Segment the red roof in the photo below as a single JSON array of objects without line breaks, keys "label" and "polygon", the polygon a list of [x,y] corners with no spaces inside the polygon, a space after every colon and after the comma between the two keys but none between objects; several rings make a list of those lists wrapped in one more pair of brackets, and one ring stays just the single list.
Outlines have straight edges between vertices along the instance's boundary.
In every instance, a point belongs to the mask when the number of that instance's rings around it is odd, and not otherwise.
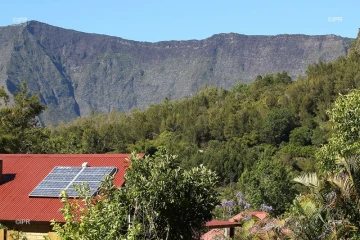
[{"label": "red roof", "polygon": [[266,212],[258,211],[250,211],[248,212],[242,212],[234,216],[227,221],[216,220],[212,220],[206,223],[206,227],[209,227],[211,230],[202,235],[201,238],[203,240],[209,240],[217,238],[222,239],[224,236],[224,232],[223,228],[227,228],[232,227],[241,226],[242,222],[235,222],[237,221],[244,218],[244,214],[246,213],[246,214],[258,217],[261,220],[265,218],[268,214]]},{"label": "red roof", "polygon": [[236,215],[229,219],[229,221],[233,222],[238,220],[243,219],[245,214],[258,217],[261,221],[262,220],[269,215],[267,214],[269,213],[267,213],[263,211],[250,211],[248,212],[242,212]]},{"label": "red roof", "polygon": [[24,219],[32,221],[49,221],[52,219],[59,221],[64,221],[58,209],[64,207],[58,198],[29,198],[29,194],[50,172],[56,166],[80,166],[87,161],[90,167],[114,166],[119,169],[115,176],[114,185],[119,186],[124,183],[124,175],[129,164],[127,158],[131,154],[0,154],[0,159],[3,159],[3,180],[0,184],[0,220],[17,220]]},{"label": "red roof", "polygon": [[206,227],[213,228],[224,228],[237,226],[241,226],[242,223],[236,222],[225,221],[219,220],[212,220],[208,222],[206,222]]}]

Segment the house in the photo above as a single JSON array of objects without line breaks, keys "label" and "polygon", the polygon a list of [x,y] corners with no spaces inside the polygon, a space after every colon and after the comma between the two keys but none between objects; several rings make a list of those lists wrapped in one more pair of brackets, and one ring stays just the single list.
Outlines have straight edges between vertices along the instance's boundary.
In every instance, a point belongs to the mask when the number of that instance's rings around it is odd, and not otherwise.
[{"label": "house", "polygon": [[[201,236],[201,240],[223,239],[225,238],[228,239],[228,238],[232,239],[234,236],[236,227],[240,227],[242,226],[241,219],[245,219],[245,215],[244,211],[234,216],[227,221],[213,220],[206,223],[206,227],[210,230]],[[249,212],[251,211],[247,212],[246,211],[246,214],[250,216],[254,216],[261,220],[265,219],[268,215],[266,212],[259,211]]]},{"label": "house", "polygon": [[274,232],[272,227],[276,226],[277,231],[277,234],[281,233],[280,234],[287,239],[294,239],[291,230],[287,228],[284,224],[284,220],[274,218],[270,216],[267,212],[261,211],[244,211],[232,217],[227,221],[212,220],[212,221],[206,223],[207,228],[210,230],[201,236],[201,240],[228,239],[232,239],[243,226],[248,216],[249,217],[257,219],[257,222],[248,228],[248,231],[252,234],[257,235],[257,239],[280,239],[276,233]]},{"label": "house", "polygon": [[[55,179],[60,177],[69,171],[78,171],[73,175],[65,175],[70,177],[68,187],[76,180],[72,176],[80,176],[91,179],[102,174],[101,170],[107,171],[113,169],[115,170],[111,174],[115,174],[114,185],[121,186],[125,181],[124,177],[126,170],[129,166],[128,158],[131,154],[0,154],[0,223],[10,229],[24,232],[29,240],[34,239],[43,239],[36,237],[47,235],[51,237],[53,235],[50,221],[54,219],[59,222],[65,222],[59,210],[63,207],[58,194],[58,186],[67,184],[64,179],[59,181]],[[52,176],[54,181],[49,182]],[[84,175],[87,172],[91,174]]]},{"label": "house", "polygon": [[201,237],[201,240],[211,240],[215,238],[220,238],[220,239],[229,237],[231,240],[234,236],[235,232],[235,227],[239,227],[243,224],[239,222],[234,222],[218,220],[212,220],[208,222],[207,221],[206,226],[207,228],[211,229],[210,231],[205,234]]}]

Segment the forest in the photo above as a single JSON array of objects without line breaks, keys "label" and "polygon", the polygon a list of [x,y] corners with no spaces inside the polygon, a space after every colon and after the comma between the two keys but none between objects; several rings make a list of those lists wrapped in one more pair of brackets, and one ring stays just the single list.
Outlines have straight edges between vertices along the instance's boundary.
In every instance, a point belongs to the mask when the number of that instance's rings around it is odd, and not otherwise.
[{"label": "forest", "polygon": [[330,239],[360,237],[359,221],[360,217],[360,176],[358,172],[360,165],[359,155],[360,125],[359,117],[360,107],[360,92],[356,90],[360,85],[360,55],[358,51],[350,51],[347,57],[341,57],[334,62],[309,65],[305,76],[300,76],[295,80],[290,78],[286,72],[257,76],[251,84],[238,83],[230,90],[207,85],[195,96],[178,100],[165,99],[161,104],[153,105],[144,110],[135,109],[129,113],[113,112],[107,115],[95,111],[89,116],[56,126],[42,127],[36,117],[46,108],[39,103],[39,95],[30,96],[25,83],[14,97],[14,104],[9,104],[9,97],[2,88],[0,94],[2,107],[0,111],[0,153],[110,153],[141,152],[152,156],[161,148],[176,156],[176,164],[184,169],[190,169],[202,164],[217,174],[219,181],[217,188],[220,195],[220,200],[235,198],[236,192],[241,192],[243,199],[251,204],[251,208],[255,210],[265,206],[271,207],[271,215],[289,219],[288,226],[298,239]]}]

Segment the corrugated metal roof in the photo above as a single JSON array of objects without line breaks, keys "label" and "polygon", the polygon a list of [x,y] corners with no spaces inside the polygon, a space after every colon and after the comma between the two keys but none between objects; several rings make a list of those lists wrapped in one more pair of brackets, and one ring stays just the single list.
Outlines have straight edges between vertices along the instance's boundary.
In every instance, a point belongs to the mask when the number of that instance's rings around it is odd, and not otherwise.
[{"label": "corrugated metal roof", "polygon": [[240,226],[243,224],[239,222],[234,222],[219,220],[212,220],[208,222],[206,222],[206,227],[213,228],[224,228],[236,226]]},{"label": "corrugated metal roof", "polygon": [[0,154],[0,157],[3,161],[3,180],[0,184],[0,220],[14,220],[27,219],[31,221],[49,221],[52,219],[59,221],[63,221],[62,215],[59,211],[63,206],[59,198],[30,198],[29,194],[47,175],[55,166],[81,166],[83,162],[88,162],[91,167],[114,166],[118,168],[118,172],[115,176],[114,182],[117,187],[124,183],[124,175],[129,164],[127,158],[131,154]]}]

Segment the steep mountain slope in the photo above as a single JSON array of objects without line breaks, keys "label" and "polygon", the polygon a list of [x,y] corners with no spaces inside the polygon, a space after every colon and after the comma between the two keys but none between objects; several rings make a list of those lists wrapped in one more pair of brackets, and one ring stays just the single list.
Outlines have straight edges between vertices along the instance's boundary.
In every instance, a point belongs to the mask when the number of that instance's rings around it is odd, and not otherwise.
[{"label": "steep mountain slope", "polygon": [[349,49],[349,54],[351,54],[351,53],[356,51],[360,53],[360,27],[358,33],[358,34],[356,39],[355,39],[351,45],[351,47]]},{"label": "steep mountain slope", "polygon": [[250,36],[235,34],[218,34],[204,40],[176,41],[168,41],[153,43],[131,41],[116,37],[85,33],[59,28],[31,20],[25,24],[0,27],[0,85],[4,85],[11,94],[20,86],[21,82],[26,81],[31,92],[41,92],[41,101],[49,107],[41,117],[45,124],[56,124],[62,121],[66,122],[78,116],[88,115],[93,109],[106,113],[113,110],[126,111],[134,107],[144,108],[150,104],[162,101],[165,97],[175,99],[192,95],[205,85],[214,85],[229,88],[238,82],[251,82],[258,74],[272,73],[285,70],[293,77],[303,74],[308,64],[320,61],[334,61],[337,57],[345,55],[352,39],[331,35],[317,36],[298,35]]}]

